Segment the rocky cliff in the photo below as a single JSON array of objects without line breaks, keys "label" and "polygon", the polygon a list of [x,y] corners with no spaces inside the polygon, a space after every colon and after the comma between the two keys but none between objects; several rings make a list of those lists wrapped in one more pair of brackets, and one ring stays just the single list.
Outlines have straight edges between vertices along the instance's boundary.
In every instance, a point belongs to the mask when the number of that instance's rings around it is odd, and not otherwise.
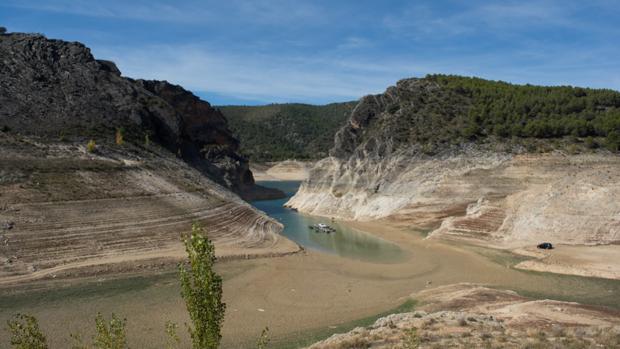
[{"label": "rocky cliff", "polygon": [[[358,220],[389,219],[399,223],[431,230],[431,236],[457,239],[511,247],[533,244],[542,240],[575,244],[611,243],[620,241],[620,205],[615,199],[620,193],[620,159],[612,152],[586,149],[587,137],[537,137],[524,133],[517,137],[502,137],[492,132],[509,124],[506,120],[477,114],[478,104],[493,106],[495,99],[476,100],[476,90],[465,84],[453,86],[431,78],[402,80],[383,94],[362,98],[351,114],[349,123],[337,133],[331,156],[318,162],[298,192],[287,204],[307,213]],[[509,113],[536,98],[541,98],[535,108],[561,111],[563,97],[571,104],[578,94],[569,88],[554,102],[543,95],[551,95],[557,91],[547,92],[542,88],[523,100],[496,112]],[[590,121],[599,118],[616,118],[617,108],[615,102],[598,101],[594,90],[588,90],[595,110],[607,110],[599,115],[591,114]],[[556,117],[577,123],[588,122],[580,112]],[[520,125],[552,122],[526,115]],[[505,84],[484,82],[481,88],[501,89]],[[530,87],[515,86],[508,89],[517,93],[530,91]],[[494,97],[509,100],[510,93]],[[603,138],[595,140],[601,144],[609,141]],[[609,91],[611,96],[620,95]]]},{"label": "rocky cliff", "polygon": [[5,131],[47,139],[85,142],[92,138],[98,143],[109,143],[113,141],[117,130],[123,130],[125,142],[140,144],[150,141],[160,144],[221,184],[242,195],[269,194],[267,190],[256,190],[247,160],[238,154],[239,141],[234,138],[223,115],[207,103],[182,88],[163,81],[134,80],[123,77],[113,62],[94,59],[88,48],[80,43],[48,39],[41,35],[14,33],[0,35],[0,125]]}]

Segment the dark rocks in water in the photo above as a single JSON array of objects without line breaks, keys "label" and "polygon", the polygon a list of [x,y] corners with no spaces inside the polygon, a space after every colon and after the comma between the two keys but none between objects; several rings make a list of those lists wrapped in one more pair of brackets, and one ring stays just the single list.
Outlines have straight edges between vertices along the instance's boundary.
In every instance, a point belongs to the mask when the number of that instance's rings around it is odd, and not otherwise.
[{"label": "dark rocks in water", "polygon": [[12,33],[0,37],[0,123],[4,130],[56,141],[60,138],[67,141],[82,142],[93,139],[99,144],[113,144],[115,131],[121,127],[125,132],[124,140],[141,145],[146,137],[179,155],[184,160],[217,182],[243,196],[246,192],[252,195],[285,196],[281,192],[256,188],[247,160],[238,153],[239,142],[233,135],[224,116],[209,104],[181,87],[164,81],[133,80],[122,76],[120,71],[112,61],[94,59],[89,48],[80,43],[49,39],[39,34]]},{"label": "dark rocks in water", "polygon": [[552,249],[554,248],[552,244],[548,242],[544,242],[537,245],[537,248],[542,249]]}]

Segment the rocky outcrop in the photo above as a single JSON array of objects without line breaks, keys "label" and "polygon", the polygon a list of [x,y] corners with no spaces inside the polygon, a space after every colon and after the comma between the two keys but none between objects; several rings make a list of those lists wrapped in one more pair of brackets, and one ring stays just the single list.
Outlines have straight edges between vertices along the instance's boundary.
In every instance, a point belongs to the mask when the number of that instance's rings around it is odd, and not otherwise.
[{"label": "rocky outcrop", "polygon": [[[620,241],[620,205],[615,198],[620,194],[620,158],[613,154],[603,152],[571,156],[561,151],[544,154],[531,154],[509,142],[490,141],[447,144],[430,148],[416,136],[403,136],[404,131],[416,132],[415,123],[444,120],[440,118],[425,118],[428,101],[435,99],[434,104],[440,105],[442,93],[439,85],[424,79],[403,80],[382,95],[363,97],[352,113],[349,123],[337,133],[331,156],[318,162],[297,193],[287,204],[305,213],[356,220],[390,219],[394,222],[431,230],[430,237],[463,240],[501,247],[518,247],[546,241],[570,244],[602,244]],[[459,113],[459,106],[447,106],[447,113]]]},{"label": "rocky outcrop", "polygon": [[54,140],[83,141],[93,139],[100,143],[113,142],[117,128],[124,130],[125,141],[141,145],[148,141],[159,143],[219,183],[242,195],[247,192],[268,194],[266,190],[257,190],[247,160],[238,154],[239,141],[234,138],[223,115],[207,103],[180,87],[163,81],[134,80],[123,77],[113,62],[95,59],[88,48],[79,43],[48,39],[41,35],[13,33],[0,36],[0,126],[6,131]]},{"label": "rocky outcrop", "polygon": [[455,284],[427,290],[415,294],[411,297],[420,303],[415,312],[394,314],[378,319],[373,325],[366,327],[359,327],[347,333],[334,335],[327,339],[308,347],[313,349],[354,348],[475,348],[490,347],[513,348],[536,347],[547,348],[588,347],[605,347],[611,348],[620,345],[620,314],[616,311],[573,303],[550,300],[532,300],[521,296],[514,292],[494,289],[472,284]]}]

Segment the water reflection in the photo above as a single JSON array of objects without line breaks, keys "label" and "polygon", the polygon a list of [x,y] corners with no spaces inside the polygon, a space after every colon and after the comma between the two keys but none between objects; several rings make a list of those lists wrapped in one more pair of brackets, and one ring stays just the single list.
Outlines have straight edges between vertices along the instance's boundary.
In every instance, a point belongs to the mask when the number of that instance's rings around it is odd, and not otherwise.
[{"label": "water reflection", "polygon": [[[385,263],[400,261],[404,258],[404,252],[396,245],[352,228],[344,224],[333,222],[325,218],[307,216],[283,207],[288,200],[298,189],[300,181],[283,181],[273,182],[269,181],[258,183],[264,186],[280,189],[287,194],[287,198],[276,200],[259,201],[252,203],[258,208],[284,224],[283,234],[303,247],[355,259]],[[318,223],[327,223],[337,230],[329,234],[310,230],[309,226]]]}]

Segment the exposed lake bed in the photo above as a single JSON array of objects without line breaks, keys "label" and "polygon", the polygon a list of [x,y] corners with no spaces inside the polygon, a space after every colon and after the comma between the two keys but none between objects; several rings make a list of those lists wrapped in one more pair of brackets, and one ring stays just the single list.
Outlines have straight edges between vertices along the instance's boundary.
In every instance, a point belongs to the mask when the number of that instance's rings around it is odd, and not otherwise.
[{"label": "exposed lake bed", "polygon": [[[274,345],[278,347],[295,347],[334,333],[348,330],[356,320],[368,318],[396,308],[410,300],[410,293],[437,286],[463,282],[481,283],[494,287],[515,290],[526,296],[566,300],[618,308],[617,298],[620,293],[620,281],[513,270],[514,261],[507,253],[490,250],[489,255],[477,250],[433,240],[424,240],[422,234],[392,226],[385,222],[341,222],[337,224],[342,234],[339,238],[309,231],[300,214],[303,231],[286,228],[283,234],[306,247],[304,252],[284,257],[229,261],[218,264],[217,269],[224,278],[224,296],[227,307],[222,348],[238,348],[253,344],[263,328],[269,326]],[[18,294],[0,296],[0,321],[5,321],[12,313],[21,312],[37,315],[53,347],[65,347],[70,343],[68,332],[91,333],[97,311],[119,314],[128,318],[128,336],[132,347],[154,348],[165,339],[164,326],[167,319],[182,324],[187,321],[185,306],[180,297],[176,273],[172,270],[109,280],[93,278],[45,291],[29,292],[26,288]],[[281,207],[274,202],[258,202],[257,206],[285,223],[293,221],[292,215],[297,213]],[[339,241],[355,241],[359,231],[365,241],[352,251],[336,247]],[[373,251],[380,254],[398,253],[399,257],[393,260],[362,258]],[[331,224],[328,218],[312,218]]]}]

